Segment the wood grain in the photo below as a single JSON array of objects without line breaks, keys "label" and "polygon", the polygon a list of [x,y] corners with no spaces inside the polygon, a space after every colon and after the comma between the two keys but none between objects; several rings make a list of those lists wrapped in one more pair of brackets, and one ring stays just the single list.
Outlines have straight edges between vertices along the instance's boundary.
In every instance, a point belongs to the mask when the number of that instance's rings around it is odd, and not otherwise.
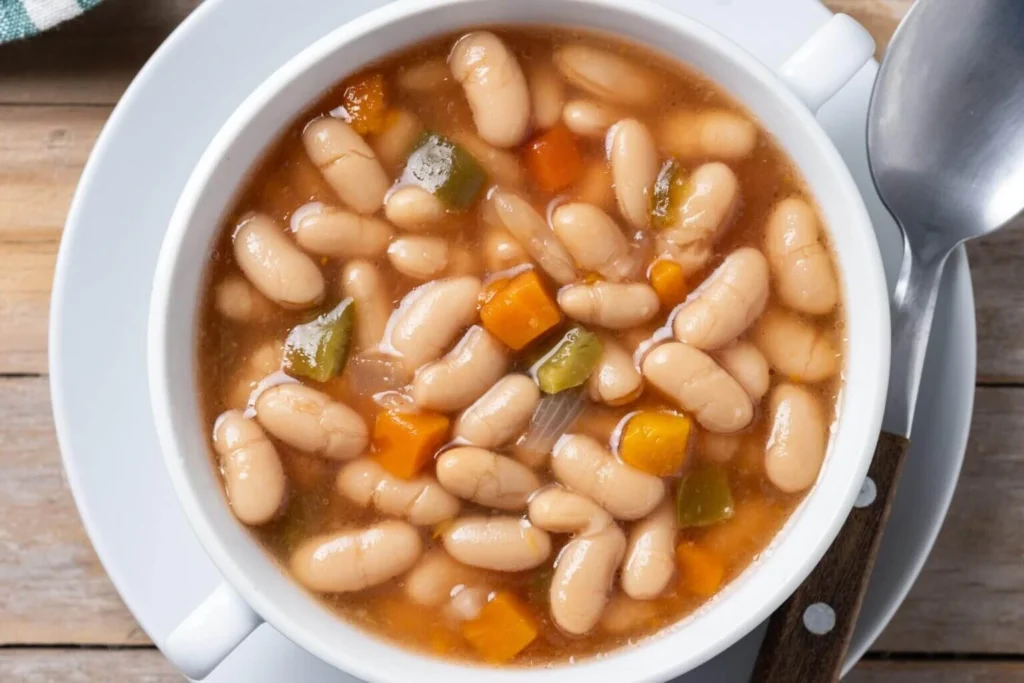
[{"label": "wood grain", "polygon": [[[905,437],[886,432],[881,432],[867,476],[877,487],[877,496],[871,504],[852,510],[837,537],[811,574],[772,616],[750,681],[760,683],[830,683],[839,679],[887,520],[910,443]],[[814,633],[804,626],[804,612],[816,603],[833,610],[834,624],[826,633]]]},{"label": "wood grain", "polygon": [[[113,681],[139,683],[178,683],[185,680],[157,650],[148,648],[121,650],[41,649],[16,649],[0,650],[0,680],[24,683],[52,683],[56,681],[72,683],[109,683]],[[845,683],[1018,683],[1024,679],[1024,663],[1016,662],[926,661],[880,661],[864,661],[845,679]]]},{"label": "wood grain", "polygon": [[[0,540],[0,645],[50,643],[79,643],[122,644],[149,643],[147,637],[123,605],[99,563],[82,528],[63,475],[53,429],[46,381],[41,378],[7,378],[0,380]],[[0,676],[1,681],[19,680]]]}]

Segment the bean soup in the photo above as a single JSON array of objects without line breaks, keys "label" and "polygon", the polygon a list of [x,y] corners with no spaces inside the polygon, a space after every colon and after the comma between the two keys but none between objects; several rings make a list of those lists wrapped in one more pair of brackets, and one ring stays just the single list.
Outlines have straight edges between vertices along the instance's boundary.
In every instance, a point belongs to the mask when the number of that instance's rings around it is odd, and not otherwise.
[{"label": "bean soup", "polygon": [[429,41],[350,75],[294,121],[271,146],[229,213],[211,257],[198,334],[201,403],[231,509],[298,581],[344,619],[403,646],[449,658],[521,666],[573,661],[637,642],[699,608],[756,560],[817,478],[836,411],[845,334],[835,262],[812,197],[777,144],[722,90],[685,66],[608,36],[562,29],[501,27],[474,30]]}]

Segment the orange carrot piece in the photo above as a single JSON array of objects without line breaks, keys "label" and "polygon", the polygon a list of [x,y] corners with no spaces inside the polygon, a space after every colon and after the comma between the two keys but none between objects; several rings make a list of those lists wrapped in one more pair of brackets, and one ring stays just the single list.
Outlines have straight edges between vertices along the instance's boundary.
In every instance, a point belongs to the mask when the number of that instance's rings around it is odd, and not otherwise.
[{"label": "orange carrot piece", "polygon": [[532,269],[516,276],[489,301],[481,308],[480,315],[484,327],[513,350],[520,350],[549,330],[556,326],[561,320],[561,313],[554,299],[548,293],[536,272]]},{"label": "orange carrot piece", "polygon": [[498,663],[510,661],[538,637],[538,628],[535,620],[515,596],[506,592],[498,592],[493,599],[484,606],[476,618],[462,623],[462,634],[466,639],[480,654],[487,661]]},{"label": "orange carrot piece", "polygon": [[537,187],[544,192],[553,193],[563,190],[576,182],[582,174],[583,168],[582,160],[575,137],[569,129],[562,124],[558,124],[529,143],[524,153],[526,164]]},{"label": "orange carrot piece", "polygon": [[677,565],[679,570],[680,586],[684,591],[702,597],[712,597],[719,589],[724,579],[725,567],[721,560],[715,555],[691,542],[684,542],[677,547],[676,552]]},{"label": "orange carrot piece", "polygon": [[387,109],[384,77],[379,73],[361,75],[346,85],[343,94],[343,106],[349,117],[349,123],[355,131],[361,135],[381,132],[385,127],[387,120]]},{"label": "orange carrot piece", "polygon": [[382,412],[377,417],[374,428],[373,441],[377,461],[391,474],[404,479],[413,479],[432,458],[439,447],[443,444],[448,432],[450,421],[446,416],[434,413],[412,413]]},{"label": "orange carrot piece", "polygon": [[673,261],[663,259],[658,259],[649,269],[649,279],[650,283],[657,293],[663,309],[671,309],[684,301],[689,293],[686,281],[681,266]]},{"label": "orange carrot piece", "polygon": [[478,299],[480,306],[486,305],[503,289],[509,284],[510,278],[499,278],[486,284],[481,291]]}]

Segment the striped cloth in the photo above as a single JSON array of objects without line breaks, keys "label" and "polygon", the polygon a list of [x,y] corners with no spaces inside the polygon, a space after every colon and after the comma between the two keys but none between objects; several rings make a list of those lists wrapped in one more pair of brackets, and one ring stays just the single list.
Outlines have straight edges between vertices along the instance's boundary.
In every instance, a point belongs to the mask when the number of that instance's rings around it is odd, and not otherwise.
[{"label": "striped cloth", "polygon": [[0,0],[0,44],[34,35],[73,17],[98,4],[102,0]]}]

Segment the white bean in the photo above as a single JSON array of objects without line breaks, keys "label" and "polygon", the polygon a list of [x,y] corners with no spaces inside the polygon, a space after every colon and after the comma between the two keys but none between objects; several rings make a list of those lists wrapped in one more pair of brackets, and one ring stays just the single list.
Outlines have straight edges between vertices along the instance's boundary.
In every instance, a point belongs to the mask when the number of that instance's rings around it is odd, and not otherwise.
[{"label": "white bean", "polygon": [[501,147],[512,147],[523,141],[529,129],[530,117],[530,96],[525,77],[515,57],[499,38],[490,32],[478,31],[463,36],[454,46],[448,60],[453,76],[462,85],[471,109],[478,134],[488,143]]},{"label": "white bean", "polygon": [[545,219],[522,197],[510,191],[499,189],[491,190],[485,208],[493,215],[493,219],[515,237],[539,265],[559,284],[568,284],[578,279],[572,258],[555,236]]},{"label": "white bean", "polygon": [[[371,138],[370,144],[382,165],[394,172],[403,166],[414,145],[423,131],[422,123],[414,114],[404,109],[393,109],[388,113],[385,126],[382,131]],[[448,70],[442,61],[441,65],[447,76]]]},{"label": "white bean", "polygon": [[659,89],[656,76],[651,72],[611,52],[581,44],[560,47],[554,54],[554,63],[569,83],[605,101],[632,106],[648,106],[656,101]]},{"label": "white bean", "polygon": [[672,330],[677,339],[691,346],[704,350],[711,350],[723,347],[733,341],[749,327],[764,310],[769,296],[769,270],[767,261],[758,250],[748,247],[743,247],[731,253],[723,262],[676,311]]},{"label": "white bean", "polygon": [[645,125],[635,119],[626,119],[616,123],[609,133],[610,139],[609,159],[611,163],[614,187],[620,212],[633,227],[639,229],[646,229],[649,224],[651,190],[659,172],[659,159],[653,138]]},{"label": "white bean", "polygon": [[770,380],[770,371],[767,361],[764,356],[752,342],[740,340],[722,348],[712,354],[717,363],[738,382],[747,392],[754,403],[758,403],[768,391]]},{"label": "white bean", "polygon": [[409,571],[404,580],[404,591],[406,596],[415,603],[425,606],[437,606],[443,604],[452,598],[453,590],[457,587],[479,582],[481,578],[481,572],[456,561],[443,549],[437,548],[427,552],[413,569]]},{"label": "white bean", "polygon": [[439,199],[433,194],[417,185],[407,185],[393,189],[387,196],[384,208],[386,219],[402,229],[416,231],[432,228],[444,220],[447,214],[445,208]]},{"label": "white bean", "polygon": [[559,206],[552,214],[551,225],[554,232],[580,269],[598,273],[609,281],[618,282],[636,277],[641,265],[628,240],[614,221],[598,207],[582,203],[567,203]]},{"label": "white bean", "polygon": [[453,436],[458,440],[483,448],[495,448],[505,445],[525,429],[540,399],[540,392],[535,382],[529,377],[519,374],[510,374],[500,380],[461,414],[453,426]]},{"label": "white bean", "polygon": [[709,157],[727,160],[743,159],[751,154],[757,142],[758,134],[757,127],[750,121],[735,113],[725,110],[712,109],[698,112],[680,111],[667,116],[659,129],[659,144],[673,156],[688,159]]},{"label": "white bean", "polygon": [[391,226],[380,218],[368,217],[314,201],[301,207],[292,214],[291,225],[297,244],[309,253],[336,258],[378,257],[384,252],[393,234]]},{"label": "white bean", "polygon": [[369,507],[387,515],[403,517],[416,526],[431,526],[455,517],[460,509],[460,502],[442,487],[432,476],[423,475],[411,480],[404,480],[393,476],[374,460],[369,458],[360,458],[345,465],[339,473],[336,482],[337,490],[347,498],[362,507]]},{"label": "white bean", "polygon": [[567,543],[557,558],[549,594],[552,617],[560,629],[572,635],[583,635],[592,630],[597,624],[611,593],[616,570],[623,557],[626,541],[623,532],[617,526],[613,525],[595,534],[576,538]]},{"label": "white bean", "polygon": [[617,460],[604,447],[591,437],[577,434],[563,436],[556,444],[552,452],[551,468],[556,479],[566,486],[594,500],[617,519],[632,520],[642,518],[651,512],[665,496],[664,483],[660,478],[643,472]]},{"label": "white bean", "polygon": [[388,258],[393,267],[399,272],[411,278],[422,281],[429,280],[439,275],[447,268],[449,259],[448,242],[440,237],[423,235],[405,235],[395,239],[387,249]]},{"label": "white bean", "polygon": [[321,117],[310,122],[303,131],[303,141],[307,154],[344,204],[359,214],[370,215],[381,209],[390,182],[371,147],[347,123],[332,117]]},{"label": "white bean", "polygon": [[534,126],[539,129],[544,130],[555,126],[561,117],[565,94],[565,88],[564,83],[556,71],[548,63],[544,62],[532,66],[529,70],[529,82]]},{"label": "white bean", "polygon": [[591,400],[613,406],[627,403],[637,397],[642,389],[643,379],[634,362],[632,355],[615,340],[607,335],[600,335],[602,347],[602,354],[597,366],[587,383],[587,389]]},{"label": "white bean", "polygon": [[707,431],[700,431],[696,453],[701,459],[718,464],[723,464],[731,461],[739,452],[744,443],[741,436],[737,434],[718,434]]},{"label": "white bean", "polygon": [[535,568],[547,560],[551,552],[551,540],[547,533],[516,517],[466,517],[457,520],[445,530],[443,537],[444,547],[453,558],[466,565],[498,571],[517,572]]},{"label": "white bean", "polygon": [[597,533],[614,523],[611,515],[595,502],[583,496],[556,486],[551,486],[540,491],[529,500],[529,520],[536,526],[553,533],[567,533],[590,535]]},{"label": "white bean", "polygon": [[414,371],[423,365],[437,359],[451,344],[459,333],[473,323],[477,316],[477,301],[481,286],[480,281],[473,277],[464,276],[432,281],[420,286],[408,293],[389,321],[385,343],[403,358],[406,369]]},{"label": "white bean", "polygon": [[600,626],[604,631],[617,635],[631,633],[656,624],[659,616],[658,606],[652,601],[638,601],[621,594],[614,594],[608,603],[601,617]]},{"label": "white bean", "polygon": [[809,488],[817,478],[825,454],[827,439],[827,429],[820,405],[812,393],[804,387],[790,384],[781,384],[773,390],[770,400],[769,413],[771,417],[772,427],[765,454],[765,471],[770,481],[778,488],[787,493],[795,493]]},{"label": "white bean", "polygon": [[422,555],[422,541],[415,528],[404,522],[391,520],[379,523],[366,528],[319,535],[304,542],[293,552],[289,563],[292,573],[298,581],[310,590],[323,593],[341,593],[357,591],[383,583],[408,571]]},{"label": "white bean", "polygon": [[420,95],[433,95],[440,91],[455,87],[455,82],[445,59],[439,57],[401,68],[396,77],[396,83],[401,90]]},{"label": "white bean", "polygon": [[342,271],[342,292],[345,297],[351,297],[355,304],[356,323],[355,328],[355,345],[358,350],[366,350],[376,348],[383,338],[388,319],[392,311],[390,300],[385,284],[376,266],[366,261],[349,261]]},{"label": "white bean", "polygon": [[689,183],[692,190],[679,209],[676,221],[658,235],[658,241],[662,254],[680,264],[687,274],[701,270],[712,257],[712,248],[724,232],[736,207],[739,188],[738,180],[730,168],[718,161],[701,165],[690,176]]},{"label": "white bean", "polygon": [[273,304],[243,277],[239,275],[227,275],[214,287],[214,307],[224,317],[235,322],[244,323],[257,323],[266,321],[272,316],[275,310]]},{"label": "white bean", "polygon": [[226,493],[232,510],[236,517],[245,524],[258,525],[268,522],[275,517],[285,498],[285,474],[277,451],[256,422],[246,418],[236,409],[220,415],[215,424],[213,438],[214,447],[220,457],[220,467],[224,477]]},{"label": "white bean", "polygon": [[771,264],[777,292],[782,302],[797,311],[810,314],[825,314],[834,309],[838,302],[839,288],[829,253],[822,241],[817,218],[814,211],[808,203],[802,199],[795,197],[782,201],[774,208],[768,219],[765,232],[766,253]]},{"label": "white bean", "polygon": [[484,231],[483,244],[487,271],[493,273],[503,271],[530,262],[530,258],[520,243],[504,227],[494,226],[487,226]]},{"label": "white bean", "polygon": [[477,160],[487,173],[492,184],[497,184],[509,187],[520,187],[523,183],[523,170],[517,155],[510,151],[492,146],[477,136],[467,131],[460,131],[452,136],[453,140],[462,146]]},{"label": "white bean", "polygon": [[479,398],[504,375],[508,362],[506,350],[503,344],[481,326],[474,325],[466,333],[457,345],[441,359],[422,367],[417,373],[413,383],[412,396],[417,406],[423,409],[445,412],[452,412],[465,408]]},{"label": "white bean", "polygon": [[670,502],[665,502],[649,516],[635,525],[630,533],[625,559],[622,566],[620,583],[624,592],[632,598],[649,600],[654,599],[663,593],[675,573],[675,553],[676,523],[674,506]]},{"label": "white bean", "polygon": [[497,454],[485,449],[470,446],[454,448],[444,452],[437,460],[436,473],[439,481],[450,493],[485,507],[511,511],[524,510],[530,495],[540,487],[540,481],[533,471],[513,459]]},{"label": "white bean", "polygon": [[648,353],[642,364],[642,372],[647,381],[670,398],[683,410],[694,415],[697,420],[705,429],[720,433],[730,433],[745,428],[753,419],[753,405],[749,396],[740,384],[720,367],[711,357],[699,350],[679,342],[671,342],[660,345]]},{"label": "white bean", "polygon": [[264,295],[286,308],[305,308],[319,303],[324,295],[325,285],[323,276],[317,265],[291,241],[269,216],[250,212],[239,221],[233,237],[233,251],[236,262],[248,280]]},{"label": "white bean", "polygon": [[592,324],[611,329],[624,329],[638,326],[651,320],[659,311],[660,302],[654,289],[645,283],[616,283],[600,281],[590,284],[571,285],[560,290],[557,297],[559,305],[566,315],[583,323]]},{"label": "white bean", "polygon": [[332,399],[323,393],[298,383],[288,383],[274,386],[262,392],[256,402],[256,415],[261,425],[278,439],[300,450],[335,460],[347,460],[360,456],[365,450],[369,441],[368,429],[361,416],[349,407]]},{"label": "white bean", "polygon": [[261,382],[270,375],[280,370],[282,365],[284,346],[283,341],[272,339],[262,343],[244,358],[240,366],[233,376],[231,381],[232,387],[228,392],[225,402],[225,407],[241,410],[245,410],[249,407],[250,397],[259,387]]},{"label": "white bean", "polygon": [[616,107],[592,100],[576,99],[566,103],[562,112],[562,119],[567,128],[574,133],[583,137],[603,138],[614,123],[622,118],[623,111]]},{"label": "white bean", "polygon": [[839,354],[824,330],[803,319],[799,315],[781,308],[768,308],[753,327],[752,338],[773,369],[792,380],[813,383],[832,378],[839,370]]}]

